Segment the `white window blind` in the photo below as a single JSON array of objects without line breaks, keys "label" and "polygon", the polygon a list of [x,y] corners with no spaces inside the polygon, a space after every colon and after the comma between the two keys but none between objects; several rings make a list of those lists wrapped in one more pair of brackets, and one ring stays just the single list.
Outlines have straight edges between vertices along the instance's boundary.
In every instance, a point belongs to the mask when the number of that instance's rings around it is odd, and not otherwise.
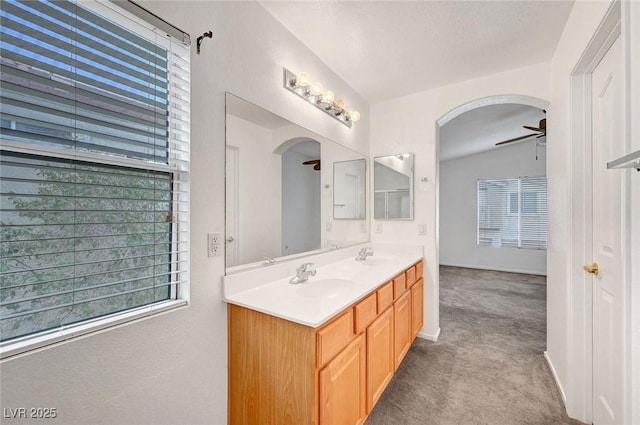
[{"label": "white window blind", "polygon": [[477,180],[477,244],[485,246],[512,247],[534,249],[546,249],[547,243],[547,182],[545,177],[527,177],[523,178],[488,180]]},{"label": "white window blind", "polygon": [[189,47],[108,1],[33,1],[3,0],[0,6],[0,114],[1,157],[0,162],[0,334],[3,342],[101,318],[112,317],[115,313],[155,306],[184,297],[188,280],[189,132]]}]

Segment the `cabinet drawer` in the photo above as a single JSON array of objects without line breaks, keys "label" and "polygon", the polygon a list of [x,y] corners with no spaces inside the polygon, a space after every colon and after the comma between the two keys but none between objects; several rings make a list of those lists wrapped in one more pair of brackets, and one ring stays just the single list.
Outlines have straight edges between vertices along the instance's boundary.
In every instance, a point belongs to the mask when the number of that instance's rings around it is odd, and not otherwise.
[{"label": "cabinet drawer", "polygon": [[326,363],[345,347],[355,334],[354,330],[353,309],[348,309],[347,311],[324,327],[317,331],[317,364],[318,368],[322,367]]},{"label": "cabinet drawer", "polygon": [[423,277],[423,260],[421,260],[415,265],[416,273],[416,280],[418,280]]},{"label": "cabinet drawer", "polygon": [[414,265],[406,270],[406,289],[408,289],[415,284],[416,280],[416,269]]},{"label": "cabinet drawer", "polygon": [[394,297],[393,296],[393,282],[391,281],[382,286],[377,291],[377,311],[380,313],[384,312],[386,309],[392,305]]},{"label": "cabinet drawer", "polygon": [[405,273],[401,273],[403,274],[399,275],[393,279],[394,296],[394,300],[396,300],[406,292],[406,277]]},{"label": "cabinet drawer", "polygon": [[376,318],[377,314],[377,305],[376,293],[374,292],[366,298],[358,303],[354,308],[355,324],[355,333],[358,334],[365,330],[368,325]]}]

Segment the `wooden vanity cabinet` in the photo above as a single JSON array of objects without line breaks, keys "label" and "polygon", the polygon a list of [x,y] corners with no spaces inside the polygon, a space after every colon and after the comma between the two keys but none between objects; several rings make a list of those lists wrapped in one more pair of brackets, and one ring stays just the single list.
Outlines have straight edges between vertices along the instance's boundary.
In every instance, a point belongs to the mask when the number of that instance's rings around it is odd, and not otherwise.
[{"label": "wooden vanity cabinet", "polygon": [[319,424],[324,425],[338,424],[353,425],[362,425],[367,417],[366,404],[366,346],[365,335],[361,334],[322,369],[319,374]]},{"label": "wooden vanity cabinet", "polygon": [[410,292],[407,292],[398,299],[394,304],[394,353],[395,369],[397,369],[404,358],[409,349],[413,339],[411,335],[411,296]]},{"label": "wooden vanity cabinet", "polygon": [[313,328],[233,304],[228,304],[228,425],[362,425],[380,397],[409,348],[423,321],[423,305],[422,260],[368,294],[318,328]]},{"label": "wooden vanity cabinet", "polygon": [[424,300],[423,296],[424,292],[424,285],[423,280],[421,277],[411,289],[411,302],[412,306],[411,311],[411,323],[412,335],[411,339],[414,340],[417,336],[420,330],[423,326],[423,321],[424,313],[423,308]]},{"label": "wooden vanity cabinet", "polygon": [[375,405],[393,376],[395,371],[394,346],[394,308],[388,308],[367,328],[367,376],[368,380],[367,391],[367,414],[371,411]]}]

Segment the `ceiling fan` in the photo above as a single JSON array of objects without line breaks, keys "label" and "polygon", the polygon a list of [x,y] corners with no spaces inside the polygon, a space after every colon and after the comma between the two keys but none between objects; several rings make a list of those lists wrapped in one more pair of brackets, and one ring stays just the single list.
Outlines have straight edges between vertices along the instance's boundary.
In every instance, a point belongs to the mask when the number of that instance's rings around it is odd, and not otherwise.
[{"label": "ceiling fan", "polygon": [[[535,133],[530,134],[514,138],[500,142],[499,142],[494,145],[498,146],[534,137],[537,139],[539,139],[546,136],[546,118],[544,118],[539,121],[538,127],[527,126],[523,126],[524,128],[535,132]],[[542,141],[538,143],[542,143]]]},{"label": "ceiling fan", "polygon": [[321,168],[321,160],[319,159],[314,159],[316,160],[311,160],[305,161],[301,164],[306,165],[313,165],[313,169],[317,171],[319,171]]}]

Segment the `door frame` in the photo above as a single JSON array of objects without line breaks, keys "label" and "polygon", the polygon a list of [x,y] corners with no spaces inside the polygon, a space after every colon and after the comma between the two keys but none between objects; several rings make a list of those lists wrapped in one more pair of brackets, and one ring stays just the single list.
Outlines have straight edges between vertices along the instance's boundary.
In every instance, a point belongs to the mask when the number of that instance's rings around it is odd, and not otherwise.
[{"label": "door frame", "polygon": [[[568,354],[567,393],[572,395],[565,402],[569,416],[591,424],[593,416],[593,366],[592,362],[593,344],[593,299],[591,278],[582,269],[583,265],[592,263],[592,165],[591,74],[618,37],[622,37],[624,51],[627,41],[623,33],[623,21],[621,0],[615,0],[610,6],[606,14],[570,75],[571,93],[570,115],[571,121],[570,155],[571,159],[570,179],[572,191],[571,198],[570,258],[568,300]],[[623,108],[625,126],[624,136],[628,141],[629,129],[628,69],[625,62],[624,69],[625,98]],[[623,225],[628,229],[630,211],[628,186],[623,188]],[[623,421],[629,414],[629,386],[625,385],[623,404]],[[629,293],[630,280],[627,261],[622,272],[624,283],[623,295]],[[620,347],[626,352],[628,343],[627,332],[624,332],[624,347]],[[626,355],[623,370],[628,370],[628,356]],[[629,314],[626,310],[624,327],[629,322]],[[623,252],[629,253],[628,241],[623,247]]]}]

